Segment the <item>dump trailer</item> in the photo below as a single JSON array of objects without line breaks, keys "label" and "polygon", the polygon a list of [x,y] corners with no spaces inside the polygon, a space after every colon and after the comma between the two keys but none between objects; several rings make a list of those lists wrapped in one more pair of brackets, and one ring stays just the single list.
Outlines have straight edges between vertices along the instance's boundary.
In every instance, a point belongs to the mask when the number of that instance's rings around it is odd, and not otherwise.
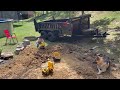
[{"label": "dump trailer", "polygon": [[68,19],[59,19],[55,20],[55,19],[47,21],[39,22],[37,22],[34,18],[34,24],[36,32],[37,32],[41,33],[41,37],[45,38],[43,39],[48,39],[50,41],[56,41],[59,37],[68,36],[68,35],[71,36],[81,35],[90,36],[104,36],[102,35],[107,36],[104,34],[99,34],[98,30],[96,29],[91,29],[90,26],[90,20],[91,14],[84,14],[86,15],[81,15],[81,16]]}]

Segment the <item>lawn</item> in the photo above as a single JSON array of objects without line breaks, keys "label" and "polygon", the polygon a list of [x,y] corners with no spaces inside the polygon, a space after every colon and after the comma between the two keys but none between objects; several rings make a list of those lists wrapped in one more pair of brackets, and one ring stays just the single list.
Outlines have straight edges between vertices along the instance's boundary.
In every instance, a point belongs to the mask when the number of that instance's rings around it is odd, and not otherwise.
[{"label": "lawn", "polygon": [[[96,22],[99,24],[97,26],[102,27],[115,28],[119,27],[120,23],[120,11],[115,12],[111,11],[92,11],[91,14],[92,14],[91,23],[92,24]],[[93,25],[95,26],[97,25]]]},{"label": "lawn", "polygon": [[[109,12],[103,11],[88,11],[89,12],[88,13],[92,14],[91,21],[91,25],[93,25],[95,27],[103,27],[102,31],[103,30],[104,32],[106,27],[108,28],[112,28],[119,27],[120,21],[119,23],[120,17],[120,12],[118,11],[119,12],[107,11]],[[37,36],[41,35],[37,32],[35,32],[35,30],[33,22],[33,18],[30,18],[30,19],[23,21],[23,25],[22,26],[22,22],[18,23],[14,23],[14,34],[15,32],[18,38],[18,41],[21,42],[23,41],[24,37],[29,36]],[[41,21],[48,20],[52,19],[52,15],[54,14],[55,18],[59,19],[60,18],[68,18],[68,13],[65,13],[65,11],[63,12],[64,11],[59,11],[59,12],[55,14],[56,13],[49,13],[48,15],[44,15],[36,18],[38,20],[36,21]],[[13,45],[3,46],[5,43],[6,38],[0,38],[0,47],[3,47],[3,51],[14,51],[16,47],[16,45]],[[86,12],[84,13],[87,13],[87,10]],[[109,35],[112,36],[112,35],[113,34]],[[33,41],[32,43],[34,43]]]},{"label": "lawn", "polygon": [[[37,32],[35,32],[34,25],[34,23],[32,22],[27,22],[23,21],[23,25],[22,26],[22,22],[16,23],[14,23],[14,31],[13,31],[16,35],[18,39],[19,43],[23,41],[24,37],[29,36],[37,36],[37,38],[40,34]],[[15,49],[17,45],[18,44],[14,45],[10,45],[4,46],[6,38],[0,38],[0,47],[4,48],[3,49],[3,51],[8,51],[6,52],[12,51],[13,53]],[[34,43],[33,41],[32,43]],[[8,42],[9,42],[9,41],[8,40]]]}]

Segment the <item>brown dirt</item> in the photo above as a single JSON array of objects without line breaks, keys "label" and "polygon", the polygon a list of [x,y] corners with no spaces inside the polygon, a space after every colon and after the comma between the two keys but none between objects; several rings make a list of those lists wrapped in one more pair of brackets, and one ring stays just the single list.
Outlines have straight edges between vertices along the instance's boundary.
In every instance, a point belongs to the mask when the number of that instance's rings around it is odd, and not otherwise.
[{"label": "brown dirt", "polygon": [[[38,49],[34,47],[30,46],[25,49],[25,50],[20,53],[20,55],[15,56],[14,59],[10,60],[9,63],[6,63],[0,66],[0,78],[3,79],[111,79],[120,78],[120,71],[118,70],[116,71],[106,72],[101,75],[97,75],[97,72],[96,67],[92,62],[94,61],[95,57],[95,53],[84,48],[76,45],[61,43],[63,44],[59,43],[55,45],[50,45],[44,50]],[[47,61],[47,57],[51,55],[52,52],[55,47],[59,47],[59,51],[61,52],[62,56],[61,62],[59,63],[55,63],[54,68],[55,66],[53,75],[51,75],[44,77],[41,72],[41,65],[47,64],[45,62]]]}]

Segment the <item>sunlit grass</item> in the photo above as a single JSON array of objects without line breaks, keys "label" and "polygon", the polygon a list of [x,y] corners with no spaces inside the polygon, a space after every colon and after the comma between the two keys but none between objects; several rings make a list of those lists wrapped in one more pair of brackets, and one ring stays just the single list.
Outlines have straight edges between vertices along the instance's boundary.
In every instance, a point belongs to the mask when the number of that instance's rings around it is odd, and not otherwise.
[{"label": "sunlit grass", "polygon": [[[37,31],[36,33],[34,27],[33,22],[23,22],[23,25],[18,27],[14,27],[14,31],[13,31],[16,35],[19,42],[22,42],[24,38],[24,37],[29,36],[39,36],[40,35]],[[10,45],[4,46],[6,38],[4,37],[5,38],[0,38],[0,47],[3,47],[3,51],[14,51],[16,47],[16,45]],[[14,23],[14,25],[21,25],[21,23]],[[9,43],[9,40],[8,41]]]},{"label": "sunlit grass", "polygon": [[[23,26],[15,27],[14,28],[14,33],[16,33],[17,37],[19,42],[22,42],[24,38],[24,37],[29,36],[37,36],[41,35],[37,32],[35,32],[35,30],[34,26],[33,21],[29,22],[26,22],[32,19],[33,20],[34,18],[35,17],[31,18],[30,18],[23,21],[23,24],[22,22],[16,23],[13,24],[15,25],[21,25]],[[116,12],[110,11],[112,12],[108,11],[109,12],[105,11],[95,12],[96,11],[92,11],[87,13],[91,13],[92,15],[91,20],[90,18],[91,24],[95,21],[98,20],[105,18],[109,18],[110,19],[115,18],[115,20],[113,20],[108,26],[107,24],[108,28],[114,28],[118,26],[120,26],[120,11]],[[37,18],[37,22],[41,22],[43,21],[52,19],[52,16],[55,16],[56,19],[60,19],[67,18],[69,17],[69,13],[66,13],[66,11],[60,11],[56,13],[52,12],[46,15],[41,16]],[[5,43],[5,39],[7,38],[0,38],[0,47],[2,47],[5,49],[2,51],[11,51],[15,50],[16,46],[17,45],[13,45],[3,46]],[[104,41],[104,42],[111,41],[115,41],[115,38],[119,36],[115,35],[115,34],[119,32],[109,32],[110,34]],[[81,15],[79,14],[80,15],[75,15],[77,16]],[[105,31],[105,29],[102,30]],[[32,42],[33,44],[35,43],[33,42]]]}]

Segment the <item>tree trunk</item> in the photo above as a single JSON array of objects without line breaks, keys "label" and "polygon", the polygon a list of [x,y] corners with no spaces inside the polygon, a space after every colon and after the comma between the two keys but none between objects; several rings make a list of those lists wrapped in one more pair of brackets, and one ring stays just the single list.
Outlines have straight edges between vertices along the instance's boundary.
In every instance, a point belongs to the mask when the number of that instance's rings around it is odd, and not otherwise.
[{"label": "tree trunk", "polygon": [[84,15],[84,11],[82,11],[82,15]]},{"label": "tree trunk", "polygon": [[44,16],[44,12],[43,10],[43,14]]},{"label": "tree trunk", "polygon": [[71,12],[69,11],[68,10],[69,18],[71,18]]},{"label": "tree trunk", "polygon": [[1,53],[2,53],[0,50],[0,56],[1,58]]},{"label": "tree trunk", "polygon": [[36,11],[34,11],[34,15],[36,18]]}]

